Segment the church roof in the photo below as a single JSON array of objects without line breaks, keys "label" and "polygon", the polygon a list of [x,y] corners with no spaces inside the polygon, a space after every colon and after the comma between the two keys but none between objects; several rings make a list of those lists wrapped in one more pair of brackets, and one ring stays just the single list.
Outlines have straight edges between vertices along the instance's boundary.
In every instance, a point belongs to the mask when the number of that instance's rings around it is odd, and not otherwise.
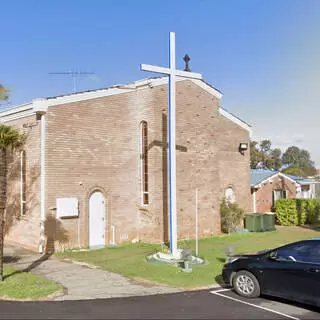
[{"label": "church roof", "polygon": [[[147,78],[126,84],[120,84],[105,88],[72,93],[56,96],[44,98],[36,99],[29,103],[14,107],[0,112],[0,121],[5,122],[28,116],[40,111],[46,111],[47,108],[51,106],[93,99],[130,92],[143,89],[147,87],[152,87],[168,84],[168,76],[160,77]],[[220,100],[223,94],[218,90],[203,80],[197,79],[176,78],[176,82],[186,81],[190,81]],[[251,137],[251,126],[241,119],[232,114],[226,110],[220,107],[220,114],[227,118],[248,131]]]}]

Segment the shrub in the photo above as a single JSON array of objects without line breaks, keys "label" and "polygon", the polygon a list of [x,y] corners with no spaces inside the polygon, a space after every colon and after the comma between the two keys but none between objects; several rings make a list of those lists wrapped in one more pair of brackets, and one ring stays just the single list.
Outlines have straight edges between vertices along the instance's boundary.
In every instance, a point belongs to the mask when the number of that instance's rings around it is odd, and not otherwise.
[{"label": "shrub", "polygon": [[313,224],[319,221],[320,215],[320,201],[317,199],[305,199],[305,208],[307,220],[306,222],[309,224]]},{"label": "shrub", "polygon": [[316,199],[281,199],[276,201],[276,215],[278,223],[285,226],[291,226],[304,225],[305,223],[312,224],[318,221],[320,216],[320,200]]},{"label": "shrub", "polygon": [[238,204],[234,203],[227,202],[224,198],[220,206],[221,224],[221,228],[222,232],[226,233],[230,233],[235,232],[236,229],[239,225],[243,218],[244,214],[244,210],[239,207]]},{"label": "shrub", "polygon": [[289,226],[293,226],[298,225],[298,219],[296,207],[296,203],[295,199],[281,199],[276,201],[276,214],[277,220],[280,225]]}]

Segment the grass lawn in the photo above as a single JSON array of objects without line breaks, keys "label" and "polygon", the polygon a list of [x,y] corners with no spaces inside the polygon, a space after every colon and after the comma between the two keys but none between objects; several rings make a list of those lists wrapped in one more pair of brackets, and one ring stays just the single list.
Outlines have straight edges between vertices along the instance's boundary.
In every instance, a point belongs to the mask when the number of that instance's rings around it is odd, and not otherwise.
[{"label": "grass lawn", "polygon": [[[225,249],[229,245],[234,247],[236,253],[247,252],[252,252],[275,247],[298,240],[316,237],[320,237],[320,232],[298,227],[278,227],[276,231],[260,233],[254,233],[223,235],[205,239],[199,241],[199,256],[203,257],[208,261],[206,265],[194,267],[192,273],[184,273],[178,268],[172,266],[152,264],[145,261],[145,256],[152,252],[159,251],[162,246],[142,243],[134,244],[124,244],[120,246],[88,251],[76,252],[67,251],[63,253],[57,253],[57,256],[71,259],[87,263],[98,266],[106,270],[118,273],[131,278],[149,280],[154,282],[187,289],[212,286],[219,281],[222,267],[226,258]],[[186,241],[180,244],[184,247],[190,247],[195,251],[195,241]]]},{"label": "grass lawn", "polygon": [[44,298],[52,294],[59,292],[63,290],[62,286],[52,281],[39,276],[34,275],[28,272],[22,272],[7,265],[4,265],[4,274],[5,278],[3,282],[0,282],[0,299],[6,299],[31,300]]}]

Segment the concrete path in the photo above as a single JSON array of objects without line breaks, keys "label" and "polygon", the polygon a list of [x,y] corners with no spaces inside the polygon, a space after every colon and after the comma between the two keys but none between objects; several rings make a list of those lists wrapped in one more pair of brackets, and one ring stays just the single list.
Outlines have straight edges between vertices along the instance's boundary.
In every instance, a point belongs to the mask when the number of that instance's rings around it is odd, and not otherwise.
[{"label": "concrete path", "polygon": [[21,270],[30,271],[35,274],[40,275],[59,283],[66,289],[63,295],[55,298],[54,300],[72,300],[95,299],[150,295],[161,294],[178,292],[183,290],[175,288],[150,284],[139,283],[124,277],[118,274],[102,270],[93,266],[81,263],[66,261],[51,257],[48,259],[37,254],[13,247],[6,247],[4,251],[5,260],[12,266]]}]

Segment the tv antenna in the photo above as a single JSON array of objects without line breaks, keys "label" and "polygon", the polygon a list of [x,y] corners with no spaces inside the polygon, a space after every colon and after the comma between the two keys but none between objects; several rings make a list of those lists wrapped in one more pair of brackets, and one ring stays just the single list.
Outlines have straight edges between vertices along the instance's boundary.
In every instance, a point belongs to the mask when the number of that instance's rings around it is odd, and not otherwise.
[{"label": "tv antenna", "polygon": [[96,74],[93,72],[80,72],[73,71],[69,72],[49,72],[50,75],[61,75],[70,76],[72,77],[73,85],[73,93],[75,93],[77,88],[76,89],[77,83],[77,78],[86,77],[86,76]]}]

